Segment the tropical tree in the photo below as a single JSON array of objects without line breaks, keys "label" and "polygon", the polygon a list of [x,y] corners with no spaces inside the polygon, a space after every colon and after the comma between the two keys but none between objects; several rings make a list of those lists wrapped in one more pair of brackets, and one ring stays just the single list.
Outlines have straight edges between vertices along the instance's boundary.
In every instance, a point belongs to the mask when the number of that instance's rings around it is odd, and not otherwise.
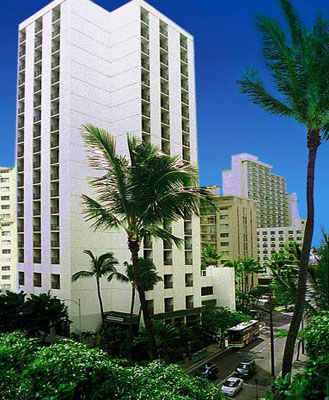
[{"label": "tropical tree", "polygon": [[323,20],[322,15],[318,16],[313,28],[309,29],[303,24],[289,0],[280,0],[282,10],[289,29],[288,34],[277,19],[263,15],[259,15],[256,20],[256,27],[262,36],[263,56],[272,76],[278,95],[272,95],[266,88],[257,70],[253,69],[247,69],[238,83],[242,93],[247,94],[253,104],[257,105],[272,114],[293,119],[304,126],[307,132],[306,139],[308,151],[307,180],[306,194],[307,202],[307,219],[299,268],[296,304],[289,330],[284,353],[282,375],[286,374],[291,371],[294,348],[303,312],[306,291],[307,271],[314,227],[314,178],[316,155],[321,142],[328,139],[329,131],[329,27],[328,22]]},{"label": "tropical tree", "polygon": [[150,315],[149,316],[144,287],[140,284],[141,276],[139,253],[142,241],[146,237],[152,236],[163,240],[168,243],[172,242],[177,245],[181,245],[183,241],[165,228],[166,222],[179,220],[192,213],[199,214],[200,202],[205,201],[210,202],[211,195],[206,189],[196,188],[198,181],[197,171],[192,165],[181,160],[179,156],[169,156],[163,153],[157,148],[134,137],[128,135],[127,140],[129,158],[117,153],[114,138],[107,132],[91,125],[87,125],[83,127],[82,133],[89,151],[89,163],[91,167],[104,172],[101,176],[92,179],[91,184],[97,192],[97,199],[83,195],[85,210],[86,220],[92,222],[93,229],[122,229],[126,234],[134,272],[136,287],[139,296],[144,319],[145,328],[149,335],[152,356],[156,357],[157,353]]},{"label": "tropical tree", "polygon": [[102,323],[104,325],[104,312],[103,303],[101,295],[101,287],[100,280],[107,275],[110,282],[114,277],[120,281],[128,281],[128,278],[124,275],[118,272],[115,267],[118,263],[114,256],[112,252],[105,253],[99,256],[95,256],[90,250],[85,250],[83,254],[87,254],[90,258],[90,267],[91,267],[89,271],[85,270],[79,271],[72,275],[72,281],[74,282],[82,278],[88,278],[93,277],[96,279],[97,293],[99,301]]},{"label": "tropical tree", "polygon": [[204,270],[209,266],[213,265],[217,266],[218,262],[218,261],[221,257],[221,255],[219,254],[214,246],[210,244],[209,244],[204,247],[204,248],[201,255],[201,269]]}]

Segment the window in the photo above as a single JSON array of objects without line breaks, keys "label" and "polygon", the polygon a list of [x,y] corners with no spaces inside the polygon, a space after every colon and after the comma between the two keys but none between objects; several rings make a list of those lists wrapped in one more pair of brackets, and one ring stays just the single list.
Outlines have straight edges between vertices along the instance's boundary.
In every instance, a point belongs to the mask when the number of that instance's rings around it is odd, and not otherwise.
[{"label": "window", "polygon": [[229,216],[225,214],[224,215],[220,215],[219,217],[221,220],[225,220],[229,218]]},{"label": "window", "polygon": [[24,286],[25,282],[24,272],[20,271],[19,272],[19,284],[20,286]]},{"label": "window", "polygon": [[219,207],[219,210],[228,210],[228,207]]},{"label": "window", "polygon": [[58,274],[51,274],[51,288],[54,289],[60,289],[60,275]]},{"label": "window", "polygon": [[226,237],[224,238],[229,237],[229,233],[220,233],[220,237],[224,237],[222,238]]},{"label": "window", "polygon": [[173,288],[173,275],[171,274],[165,274],[164,277],[164,289],[169,289]]},{"label": "window", "polygon": [[0,235],[5,236],[10,236],[10,231],[2,231],[2,234]]},{"label": "window", "polygon": [[2,245],[10,245],[11,243],[11,241],[9,240],[2,240]]},{"label": "window", "polygon": [[186,273],[185,276],[185,286],[188,287],[192,287],[193,285],[193,274],[191,273]]},{"label": "window", "polygon": [[173,299],[172,297],[170,298],[166,298],[164,299],[165,307],[165,312],[172,312],[173,310]]},{"label": "window", "polygon": [[42,286],[41,273],[34,273],[33,276],[33,283],[34,287],[40,287]]},{"label": "window", "polygon": [[192,309],[194,305],[193,299],[193,295],[189,295],[187,296],[186,297],[186,309]]},{"label": "window", "polygon": [[220,224],[220,229],[228,229],[229,228],[229,224]]},{"label": "window", "polygon": [[212,286],[208,286],[206,287],[202,287],[201,290],[201,296],[203,296],[212,295],[213,293],[213,288]]},{"label": "window", "polygon": [[3,249],[2,252],[2,254],[11,254],[11,249]]},{"label": "window", "polygon": [[2,205],[1,208],[3,210],[9,210],[10,209],[10,205]]},{"label": "window", "polygon": [[10,270],[10,266],[2,266],[1,269],[3,271],[9,271]]},{"label": "window", "polygon": [[220,242],[220,246],[227,247],[229,246],[229,242]]},{"label": "window", "polygon": [[2,280],[10,280],[10,275],[2,275]]},{"label": "window", "polygon": [[2,183],[5,182],[9,182],[9,178],[8,177],[6,178],[1,178],[0,182]]},{"label": "window", "polygon": [[154,313],[154,301],[152,300],[146,300],[148,310],[150,315],[153,315]]},{"label": "window", "polygon": [[10,196],[1,196],[1,200],[4,201],[9,201],[10,200]]}]

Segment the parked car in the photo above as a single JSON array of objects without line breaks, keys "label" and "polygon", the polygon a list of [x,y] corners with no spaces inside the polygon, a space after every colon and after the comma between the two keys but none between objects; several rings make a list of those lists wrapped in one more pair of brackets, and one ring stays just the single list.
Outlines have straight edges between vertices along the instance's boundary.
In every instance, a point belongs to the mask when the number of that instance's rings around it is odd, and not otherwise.
[{"label": "parked car", "polygon": [[225,394],[230,397],[234,397],[241,389],[242,388],[243,380],[239,378],[235,377],[230,377],[222,384],[221,391]]},{"label": "parked car", "polygon": [[255,372],[256,368],[256,364],[254,360],[246,360],[248,361],[244,361],[240,362],[236,369],[236,373],[235,371],[236,376],[243,378],[250,378]]},{"label": "parked car", "polygon": [[202,367],[200,368],[198,376],[203,377],[203,378],[211,380],[215,380],[219,372],[219,369],[217,364],[213,364],[213,363],[211,364],[206,364]]},{"label": "parked car", "polygon": [[262,310],[254,309],[255,310],[250,310],[249,313],[252,317],[253,319],[257,319],[260,320],[265,318],[267,314],[266,312]]}]

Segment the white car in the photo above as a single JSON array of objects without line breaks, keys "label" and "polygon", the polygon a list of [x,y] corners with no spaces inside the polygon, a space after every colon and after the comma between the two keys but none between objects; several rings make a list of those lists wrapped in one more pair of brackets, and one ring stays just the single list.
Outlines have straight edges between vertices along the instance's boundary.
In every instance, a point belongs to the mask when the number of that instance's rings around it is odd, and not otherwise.
[{"label": "white car", "polygon": [[234,377],[230,377],[222,384],[221,391],[227,395],[227,396],[232,397],[236,395],[241,389],[242,388],[243,380],[239,378]]}]

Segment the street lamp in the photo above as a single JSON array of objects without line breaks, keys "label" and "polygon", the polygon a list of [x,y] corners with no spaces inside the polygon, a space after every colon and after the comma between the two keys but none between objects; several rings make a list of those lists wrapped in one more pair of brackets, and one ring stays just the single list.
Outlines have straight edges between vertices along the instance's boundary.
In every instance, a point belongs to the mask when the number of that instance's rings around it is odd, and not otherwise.
[{"label": "street lamp", "polygon": [[79,297],[78,302],[72,299],[65,299],[62,301],[70,301],[74,303],[78,306],[79,314],[79,339],[81,344],[82,342],[82,329],[81,312],[81,301]]}]

